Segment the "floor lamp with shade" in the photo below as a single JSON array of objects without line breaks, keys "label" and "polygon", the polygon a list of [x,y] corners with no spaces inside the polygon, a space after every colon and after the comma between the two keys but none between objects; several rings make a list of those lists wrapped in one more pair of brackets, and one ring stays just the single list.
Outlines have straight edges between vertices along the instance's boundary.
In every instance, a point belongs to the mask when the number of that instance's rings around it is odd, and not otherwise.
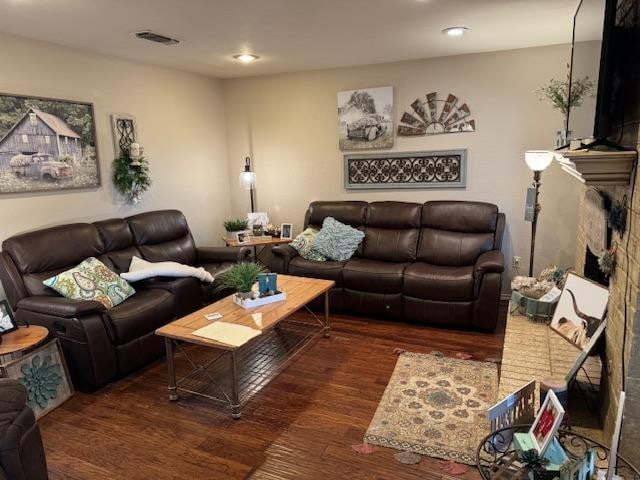
[{"label": "floor lamp with shade", "polygon": [[254,198],[254,190],[256,182],[256,177],[255,173],[251,169],[251,159],[248,155],[245,159],[245,164],[244,171],[240,172],[239,179],[240,186],[249,191],[250,195],[250,210],[252,213],[255,211]]},{"label": "floor lamp with shade", "polygon": [[554,156],[553,152],[538,150],[525,151],[525,161],[528,166],[533,172],[533,181],[532,188],[530,188],[527,197],[527,209],[532,208],[532,215],[530,216],[532,224],[531,237],[530,263],[529,268],[529,276],[532,277],[533,273],[535,241],[538,217],[541,209],[539,202],[539,191],[541,184],[541,173],[550,165],[553,160]]}]

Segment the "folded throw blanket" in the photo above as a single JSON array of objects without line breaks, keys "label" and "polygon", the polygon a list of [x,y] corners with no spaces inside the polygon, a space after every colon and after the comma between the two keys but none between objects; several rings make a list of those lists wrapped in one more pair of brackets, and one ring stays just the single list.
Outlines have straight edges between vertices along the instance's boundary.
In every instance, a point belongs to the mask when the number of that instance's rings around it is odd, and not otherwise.
[{"label": "folded throw blanket", "polygon": [[213,275],[201,267],[194,267],[170,261],[160,262],[155,263],[146,261],[135,256],[133,256],[130,264],[129,271],[120,275],[125,280],[133,282],[149,278],[161,276],[164,277],[193,277],[205,282],[210,283],[214,281]]}]

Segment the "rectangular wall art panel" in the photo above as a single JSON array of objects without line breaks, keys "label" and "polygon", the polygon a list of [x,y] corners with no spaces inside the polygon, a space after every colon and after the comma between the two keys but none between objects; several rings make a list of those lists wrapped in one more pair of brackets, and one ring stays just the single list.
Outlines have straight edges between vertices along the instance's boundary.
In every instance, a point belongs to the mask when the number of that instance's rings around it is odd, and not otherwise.
[{"label": "rectangular wall art panel", "polygon": [[101,184],[96,143],[94,111],[92,104],[71,101],[14,95],[0,94],[0,193],[26,193],[46,191],[56,191],[97,187]]},{"label": "rectangular wall art panel", "polygon": [[345,189],[402,189],[466,188],[467,150],[461,150],[391,153],[359,154],[344,154],[345,184]]}]

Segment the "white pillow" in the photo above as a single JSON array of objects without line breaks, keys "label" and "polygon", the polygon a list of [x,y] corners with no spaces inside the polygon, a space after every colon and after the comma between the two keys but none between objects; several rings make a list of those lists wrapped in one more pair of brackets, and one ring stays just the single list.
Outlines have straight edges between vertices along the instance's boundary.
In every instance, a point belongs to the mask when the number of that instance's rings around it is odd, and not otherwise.
[{"label": "white pillow", "polygon": [[201,267],[194,267],[170,261],[152,263],[139,258],[133,255],[128,272],[119,275],[127,281],[133,282],[149,278],[161,276],[168,277],[193,277],[205,282],[210,283],[214,281],[213,275]]}]

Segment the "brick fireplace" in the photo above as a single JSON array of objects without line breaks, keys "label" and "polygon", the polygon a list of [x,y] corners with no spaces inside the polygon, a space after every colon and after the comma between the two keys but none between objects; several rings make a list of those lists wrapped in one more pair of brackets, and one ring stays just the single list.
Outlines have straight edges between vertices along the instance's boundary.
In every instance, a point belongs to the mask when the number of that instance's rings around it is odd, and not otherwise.
[{"label": "brick fireplace", "polygon": [[[614,201],[622,201],[627,194],[627,229],[623,237],[613,231],[612,242],[617,242],[616,261],[616,269],[609,281],[610,296],[607,319],[606,338],[606,352],[603,361],[604,369],[601,388],[602,396],[602,412],[605,438],[610,439],[613,431],[618,404],[618,396],[622,386],[622,347],[625,336],[625,304],[626,308],[626,346],[625,350],[626,402],[621,444],[621,454],[636,464],[640,462],[640,452],[637,447],[640,443],[640,176],[635,177],[635,193],[631,199],[632,187],[595,187]],[[584,274],[586,244],[584,206],[584,195],[583,193],[578,232],[575,267],[577,273]],[[635,138],[636,145],[640,147],[640,136]]]}]

